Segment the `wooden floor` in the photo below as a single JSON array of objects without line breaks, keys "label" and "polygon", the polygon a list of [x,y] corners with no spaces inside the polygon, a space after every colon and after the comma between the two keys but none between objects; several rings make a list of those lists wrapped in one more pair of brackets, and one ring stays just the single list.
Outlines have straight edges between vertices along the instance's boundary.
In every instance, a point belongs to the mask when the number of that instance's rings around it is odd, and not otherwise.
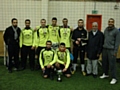
[{"label": "wooden floor", "polygon": [[[0,56],[4,56],[4,48],[3,35],[3,31],[0,31]],[[117,55],[117,58],[120,58],[120,45],[119,48]]]}]

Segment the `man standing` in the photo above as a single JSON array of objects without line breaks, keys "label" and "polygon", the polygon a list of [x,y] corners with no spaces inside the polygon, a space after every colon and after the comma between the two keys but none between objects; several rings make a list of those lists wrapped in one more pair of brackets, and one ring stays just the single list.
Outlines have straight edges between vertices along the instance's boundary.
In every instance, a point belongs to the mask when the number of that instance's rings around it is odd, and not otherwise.
[{"label": "man standing", "polygon": [[92,31],[90,31],[88,37],[89,35],[88,39],[87,50],[87,56],[88,60],[87,61],[87,68],[86,66],[87,75],[91,75],[92,74],[94,78],[96,78],[98,73],[98,65],[97,65],[99,57],[102,51],[103,43],[104,38],[103,33],[98,30],[98,23],[97,22],[93,22],[92,25]]},{"label": "man standing", "polygon": [[59,35],[60,39],[60,43],[63,42],[61,43],[65,43],[66,47],[69,51],[71,51],[70,46],[71,48],[71,42],[70,44],[71,40],[72,28],[71,29],[69,25],[68,27],[68,20],[69,19],[65,18],[61,21],[63,22],[63,26],[60,26]]},{"label": "man standing", "polygon": [[55,50],[58,46],[59,42],[59,36],[58,32],[59,30],[59,26],[57,24],[57,19],[58,18],[54,17],[52,19],[52,25],[49,25],[48,28],[49,32],[49,36],[48,41],[49,39],[52,43],[52,46]]},{"label": "man standing", "polygon": [[21,31],[19,27],[17,26],[18,24],[18,20],[15,18],[14,18],[11,20],[12,26],[10,26],[7,28],[6,29],[3,37],[4,37],[5,44],[8,46],[8,52],[9,58],[9,62],[8,69],[10,74],[12,71],[13,64],[12,63],[12,59],[13,59],[15,64],[15,68],[18,69],[19,67],[19,41],[20,31]]},{"label": "man standing", "polygon": [[111,75],[112,79],[110,83],[111,84],[115,84],[117,82],[116,69],[116,57],[119,45],[120,39],[119,41],[120,37],[120,33],[118,29],[114,27],[116,26],[114,26],[115,20],[112,18],[111,17],[108,21],[108,27],[105,29],[104,34],[104,42],[102,56],[102,62],[103,66],[102,64],[103,70],[103,75],[99,77],[102,79],[110,76],[108,74],[109,68],[110,66]]},{"label": "man standing", "polygon": [[36,33],[36,41],[35,39],[36,43],[37,51],[36,49],[37,59],[37,65],[38,63],[37,68],[37,69],[41,68],[39,66],[39,59],[40,51],[44,48],[46,47],[46,41],[48,40],[49,32],[48,34],[49,30],[48,32],[48,26],[46,26],[46,20],[45,19],[41,19],[40,23],[41,21],[41,26],[37,26],[36,29],[37,30]]},{"label": "man standing", "polygon": [[25,22],[25,28],[21,31],[20,36],[20,41],[21,55],[21,62],[22,70],[26,69],[27,60],[27,56],[29,55],[29,59],[30,69],[33,70],[34,70],[35,58],[35,36],[34,31],[30,26],[31,21],[28,19],[26,19]]},{"label": "man standing", "polygon": [[85,65],[84,61],[85,53],[85,46],[87,43],[87,41],[88,37],[86,36],[88,36],[87,33],[87,32],[84,28],[84,21],[81,19],[79,19],[78,22],[78,26],[73,32],[72,38],[73,42],[73,54],[74,58],[73,63],[73,70],[76,71],[77,60],[78,56],[78,52],[80,51],[80,55],[81,67],[82,71],[81,69],[83,75],[86,75],[85,70]]}]

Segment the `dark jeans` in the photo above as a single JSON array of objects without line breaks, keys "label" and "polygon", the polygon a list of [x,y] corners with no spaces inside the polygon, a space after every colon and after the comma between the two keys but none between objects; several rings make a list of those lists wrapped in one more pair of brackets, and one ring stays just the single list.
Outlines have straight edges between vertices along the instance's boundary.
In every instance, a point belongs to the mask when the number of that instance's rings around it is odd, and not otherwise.
[{"label": "dark jeans", "polygon": [[19,44],[17,42],[16,44],[12,44],[8,45],[8,53],[9,59],[8,70],[12,70],[13,64],[12,65],[12,60],[14,60],[14,66],[17,68],[19,68]]},{"label": "dark jeans", "polygon": [[105,49],[104,47],[102,54],[102,61],[103,73],[105,73],[105,75],[108,75],[109,67],[110,67],[111,74],[112,78],[117,78],[116,75],[116,56],[114,56],[114,50],[110,49]]}]

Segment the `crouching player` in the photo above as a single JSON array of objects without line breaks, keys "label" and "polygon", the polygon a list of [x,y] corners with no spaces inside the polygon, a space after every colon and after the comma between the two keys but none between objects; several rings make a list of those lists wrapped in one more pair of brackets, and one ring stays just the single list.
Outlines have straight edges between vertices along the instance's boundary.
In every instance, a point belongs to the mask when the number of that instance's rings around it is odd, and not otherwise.
[{"label": "crouching player", "polygon": [[54,57],[55,57],[55,53],[54,50],[50,47],[52,46],[52,42],[51,41],[47,41],[46,44],[46,48],[42,49],[40,53],[40,58],[39,59],[41,68],[43,71],[43,77],[46,78],[51,77],[49,78],[53,79],[53,75],[54,67],[53,65],[56,61]]},{"label": "crouching player", "polygon": [[[70,77],[71,76],[70,67],[70,53],[68,49],[66,49],[65,44],[66,43],[60,43],[59,47],[56,51],[56,54],[57,60],[55,64],[56,68],[57,68],[58,74],[62,73],[63,71],[63,75],[64,73],[66,77]],[[58,77],[58,81],[59,79],[61,77]],[[58,76],[59,76],[59,75],[58,75]]]}]

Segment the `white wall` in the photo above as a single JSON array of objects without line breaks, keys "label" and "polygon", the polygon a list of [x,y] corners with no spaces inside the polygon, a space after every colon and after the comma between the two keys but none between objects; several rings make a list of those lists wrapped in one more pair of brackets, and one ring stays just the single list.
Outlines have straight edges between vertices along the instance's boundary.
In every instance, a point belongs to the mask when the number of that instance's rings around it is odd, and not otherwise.
[{"label": "white wall", "polygon": [[22,28],[24,27],[24,23],[25,19],[31,19],[31,26],[34,27],[37,25],[39,25],[41,17],[41,1],[37,1],[21,0],[0,0],[0,30],[4,30],[7,26],[11,25],[11,19],[14,18],[14,17],[18,19],[18,25]]},{"label": "white wall", "polygon": [[[41,2],[43,1],[37,0],[0,0],[0,30],[4,30],[7,26],[11,25],[11,19],[14,17],[18,18],[19,22],[19,25],[22,29],[24,26],[24,20],[28,18],[31,19],[32,23],[31,25],[33,28],[37,25],[39,25],[40,20],[44,15],[42,16],[41,17],[42,11],[44,14],[44,10],[47,10],[46,7],[45,8],[43,4],[41,9]],[[88,2],[70,1],[49,1],[48,6],[48,16],[45,15],[45,19],[47,17],[48,17],[47,20],[48,20],[47,23],[51,23],[51,18],[55,16],[56,17],[58,18],[58,24],[61,25],[62,25],[62,19],[66,17],[69,21],[69,25],[74,27],[75,26],[77,25],[77,20],[81,18],[84,19],[86,26],[86,18],[87,14],[91,14],[93,9],[94,9],[94,2]],[[101,14],[102,16],[102,32],[107,25],[107,23],[108,19],[112,17],[113,18],[116,20],[116,27],[120,28],[120,5],[118,10],[114,10],[114,5],[117,3],[111,2],[97,2],[96,5],[97,5],[96,8],[98,10],[98,14]],[[46,11],[45,13],[47,13]]]},{"label": "white wall", "polygon": [[[86,18],[87,14],[91,14],[92,12],[93,9],[94,11],[94,2],[82,2],[74,1],[76,2],[64,1],[65,2],[61,1],[50,1],[49,4],[49,22],[50,22],[52,17],[54,16],[58,17],[59,22],[57,23],[62,24],[62,19],[65,17],[67,17],[69,21],[69,25],[72,25],[74,27],[76,24],[77,26],[77,20],[81,18],[84,19],[85,23],[86,26]],[[102,32],[107,25],[108,19],[110,18],[114,18],[116,21],[115,25],[119,28],[120,26],[120,7],[118,10],[114,10],[114,5],[117,3],[109,2],[97,2],[96,5],[96,9],[98,10],[98,14],[102,15]]]}]

